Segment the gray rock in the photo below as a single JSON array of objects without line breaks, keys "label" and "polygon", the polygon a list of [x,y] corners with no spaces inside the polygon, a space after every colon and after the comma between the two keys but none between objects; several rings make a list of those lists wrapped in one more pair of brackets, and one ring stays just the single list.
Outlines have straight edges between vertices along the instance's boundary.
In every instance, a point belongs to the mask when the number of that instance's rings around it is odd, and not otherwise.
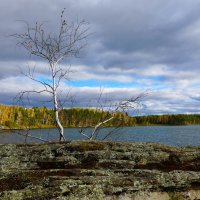
[{"label": "gray rock", "polygon": [[103,199],[112,200],[128,199],[143,200],[147,199],[150,200],[173,200],[190,199],[188,200],[200,199],[200,147],[179,148],[166,146],[154,143],[135,143],[113,142],[77,141],[72,142],[52,143],[46,144],[0,145],[0,199],[5,200],[11,199],[20,200],[24,199],[28,200],[41,199],[92,199],[99,200]]}]

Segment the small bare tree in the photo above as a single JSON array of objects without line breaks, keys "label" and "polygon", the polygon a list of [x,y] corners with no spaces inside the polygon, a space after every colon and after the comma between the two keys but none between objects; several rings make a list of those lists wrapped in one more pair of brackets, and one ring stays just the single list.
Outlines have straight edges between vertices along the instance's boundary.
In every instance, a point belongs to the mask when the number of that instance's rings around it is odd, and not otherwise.
[{"label": "small bare tree", "polygon": [[59,31],[52,34],[48,32],[48,30],[44,28],[44,23],[40,23],[36,22],[35,27],[30,27],[29,23],[25,22],[26,26],[26,31],[23,33],[18,33],[11,35],[18,39],[18,45],[24,47],[30,54],[35,56],[47,62],[48,69],[50,73],[47,81],[46,81],[35,76],[34,70],[28,69],[28,73],[24,73],[28,78],[40,84],[44,88],[40,90],[36,90],[24,91],[18,94],[18,97],[21,99],[26,95],[33,93],[39,94],[44,93],[49,94],[52,98],[52,100],[54,111],[55,124],[59,132],[60,142],[65,140],[63,128],[59,118],[60,105],[59,104],[58,89],[62,81],[65,81],[68,77],[69,73],[69,69],[64,68],[60,65],[63,60],[68,57],[74,57],[78,56],[81,50],[86,46],[87,42],[86,40],[88,36],[89,28],[88,24],[83,20],[75,23],[71,21],[64,19],[64,9],[61,13]]},{"label": "small bare tree", "polygon": [[96,140],[99,132],[102,128],[104,126],[110,122],[115,119],[119,122],[119,125],[115,127],[114,128],[114,129],[108,132],[102,139],[103,140],[107,139],[107,138],[113,134],[117,134],[116,133],[118,129],[123,128],[123,124],[120,123],[120,119],[118,119],[116,115],[119,111],[122,114],[126,115],[128,118],[127,114],[130,110],[135,111],[140,104],[143,97],[144,98],[147,94],[147,92],[142,93],[134,97],[134,96],[127,99],[120,100],[113,104],[114,103],[109,104],[108,102],[101,103],[101,99],[103,94],[103,92],[102,90],[97,101],[97,104],[96,111],[99,112],[105,113],[107,110],[107,115],[96,124],[93,127],[88,133],[86,130],[88,128],[81,128],[79,132],[82,135],[87,139],[90,140]]}]

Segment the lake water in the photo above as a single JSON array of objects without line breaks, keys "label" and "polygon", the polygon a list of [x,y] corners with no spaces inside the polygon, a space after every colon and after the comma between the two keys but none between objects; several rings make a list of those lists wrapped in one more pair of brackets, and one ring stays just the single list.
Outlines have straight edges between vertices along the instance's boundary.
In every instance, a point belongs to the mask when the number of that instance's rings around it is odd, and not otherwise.
[{"label": "lake water", "polygon": [[[200,146],[200,125],[194,125],[190,126],[148,126],[126,127],[119,130],[115,133],[110,135],[106,140],[120,141],[137,142],[158,142],[164,144],[175,146]],[[44,129],[40,130],[36,129],[29,132],[34,136],[41,137],[48,140],[54,141],[58,139],[58,133],[56,129]],[[24,137],[19,135],[15,133],[5,132],[7,133],[0,133],[0,144],[15,143],[24,143],[25,139]],[[65,135],[67,140],[80,140],[85,139],[79,132],[80,129],[74,128],[65,128]],[[113,130],[113,128],[105,128],[100,131],[98,135],[98,139],[104,138],[107,134],[109,132]],[[26,142],[42,142],[35,139],[28,138]],[[86,131],[91,131],[91,129],[87,129]]]}]

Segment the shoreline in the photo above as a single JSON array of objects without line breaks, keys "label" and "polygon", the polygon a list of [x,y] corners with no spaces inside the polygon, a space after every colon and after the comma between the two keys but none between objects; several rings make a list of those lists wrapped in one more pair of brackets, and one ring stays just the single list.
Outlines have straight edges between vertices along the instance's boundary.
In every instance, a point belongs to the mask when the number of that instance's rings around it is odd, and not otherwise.
[{"label": "shoreline", "polygon": [[[151,127],[162,126],[160,127],[167,126],[171,127],[182,126],[196,126],[200,125],[200,124],[180,124],[182,125],[178,124],[177,125],[165,124],[147,124],[149,125],[142,124],[142,125],[126,126],[122,126],[122,128],[131,127]],[[45,126],[46,127],[30,127],[29,129],[25,128],[1,128],[0,130],[0,134],[1,132],[16,131],[24,131],[28,130],[45,129],[56,129],[56,127],[50,126],[49,127]],[[83,128],[95,128],[91,126],[92,127],[75,127],[69,126],[71,127],[62,127],[65,128],[70,128],[74,129]],[[115,128],[115,126],[104,126],[106,127],[102,127],[101,129],[108,128]]]}]

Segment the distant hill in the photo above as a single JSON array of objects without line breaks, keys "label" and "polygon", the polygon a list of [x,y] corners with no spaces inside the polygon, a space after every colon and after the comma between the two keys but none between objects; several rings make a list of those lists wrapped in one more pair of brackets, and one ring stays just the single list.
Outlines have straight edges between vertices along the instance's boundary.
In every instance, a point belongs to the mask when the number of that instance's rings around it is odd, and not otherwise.
[{"label": "distant hill", "polygon": [[[39,128],[54,127],[53,110],[49,109],[45,107],[39,107],[27,108],[16,106],[10,106],[0,105],[0,124],[6,128],[22,128],[26,127],[35,128]],[[185,125],[200,124],[200,114],[192,114],[188,115],[184,114],[172,115],[160,115],[138,116],[134,117],[128,116],[124,113],[116,112],[114,119],[105,124],[105,126],[125,126],[148,125]],[[98,123],[112,116],[108,111],[102,111],[94,109],[86,108],[72,108],[70,109],[64,109],[60,111],[60,115],[61,121],[64,127],[90,127],[94,126]]]}]

